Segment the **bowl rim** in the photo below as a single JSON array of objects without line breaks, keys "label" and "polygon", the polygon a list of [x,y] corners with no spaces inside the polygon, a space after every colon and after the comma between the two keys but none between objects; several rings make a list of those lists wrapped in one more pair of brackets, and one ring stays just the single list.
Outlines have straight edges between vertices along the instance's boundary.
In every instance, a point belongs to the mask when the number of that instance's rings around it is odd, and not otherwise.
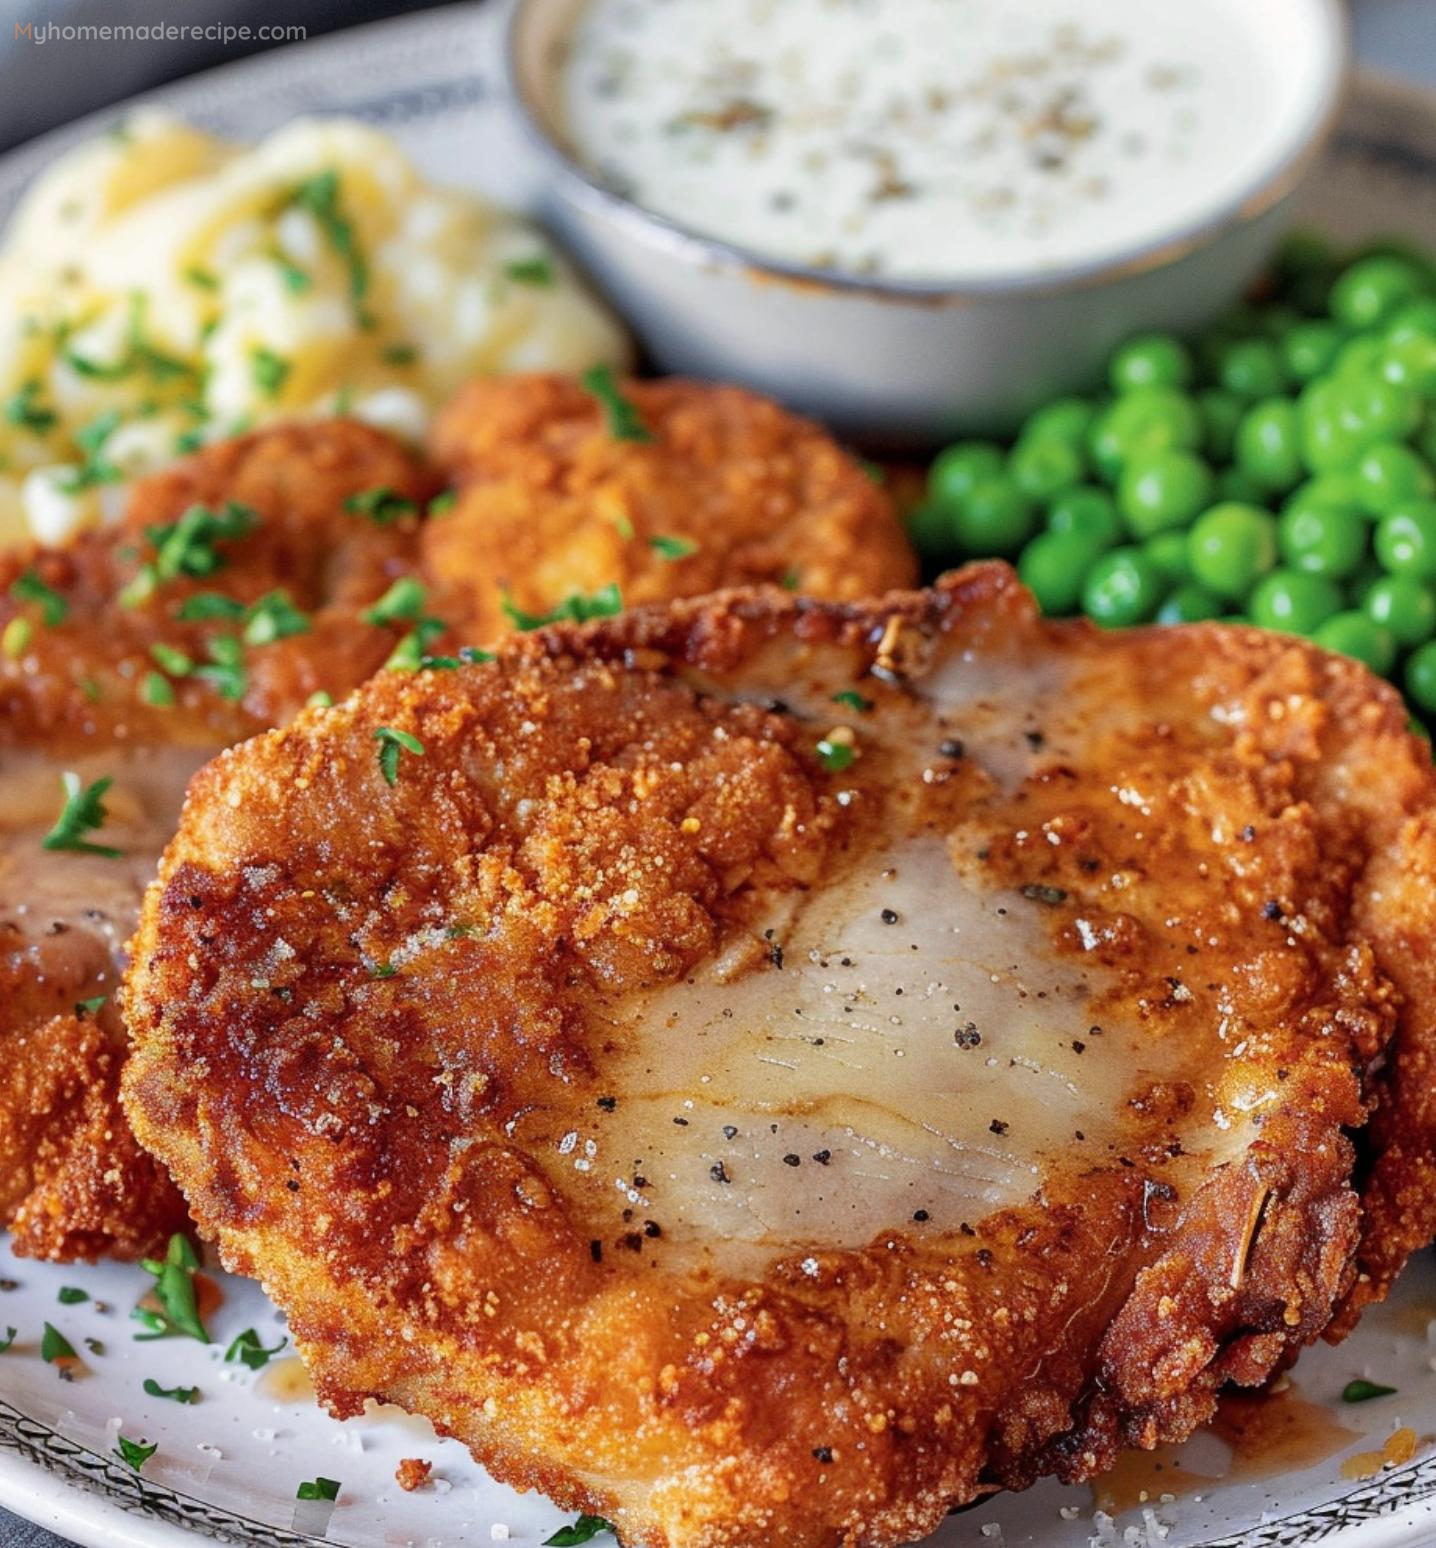
[{"label": "bowl rim", "polygon": [[697,267],[740,272],[754,280],[800,290],[856,295],[897,304],[956,307],[988,299],[1037,296],[1094,288],[1172,264],[1266,215],[1295,191],[1328,145],[1354,82],[1352,25],[1344,0],[1302,0],[1320,27],[1324,48],[1315,107],[1309,122],[1262,175],[1201,216],[1118,255],[1016,275],[949,282],[886,280],[788,262],[695,230],[647,208],[597,181],[549,128],[548,116],[531,98],[519,60],[524,31],[541,0],[512,0],[504,28],[502,58],[506,87],[523,129],[557,174],[559,187],[569,203],[619,226],[645,246]]}]

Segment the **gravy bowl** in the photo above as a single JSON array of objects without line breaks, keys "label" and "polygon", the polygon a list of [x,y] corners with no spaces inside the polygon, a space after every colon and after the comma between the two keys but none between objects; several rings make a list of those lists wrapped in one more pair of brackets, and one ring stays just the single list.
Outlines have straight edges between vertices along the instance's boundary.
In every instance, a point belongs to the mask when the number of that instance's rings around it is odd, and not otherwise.
[{"label": "gravy bowl", "polygon": [[[1349,49],[1340,0],[1273,0],[1281,14],[1264,70],[1300,70],[1291,124],[1232,198],[1113,257],[1010,274],[931,282],[888,280],[776,260],[690,229],[640,206],[586,169],[564,125],[559,85],[570,36],[585,0],[517,0],[510,19],[506,55],[510,88],[522,118],[548,164],[541,212],[640,336],[653,362],[665,371],[732,380],[765,392],[870,446],[921,447],[972,433],[1002,433],[1046,397],[1090,387],[1103,359],[1127,334],[1150,328],[1187,332],[1211,320],[1246,290],[1292,221],[1295,196],[1313,169],[1340,105]],[[1300,43],[1289,51],[1276,46],[1283,35]]]}]

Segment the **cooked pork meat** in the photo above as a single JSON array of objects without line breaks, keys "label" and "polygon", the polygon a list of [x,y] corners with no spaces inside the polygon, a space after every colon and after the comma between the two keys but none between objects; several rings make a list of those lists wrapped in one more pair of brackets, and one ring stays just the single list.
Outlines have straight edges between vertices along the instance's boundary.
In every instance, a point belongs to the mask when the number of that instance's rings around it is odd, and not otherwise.
[{"label": "cooked pork meat", "polygon": [[492,664],[374,680],[356,696],[221,756],[197,778],[145,910],[127,986],[126,1110],[234,1269],[259,1277],[283,1308],[324,1401],[343,1416],[374,1396],[428,1415],[501,1477],[614,1521],[626,1543],[690,1547],[905,1543],[986,1487],[1097,1472],[1125,1445],[1177,1440],[1206,1418],[1223,1382],[1257,1383],[1377,1295],[1434,1222],[1428,1068],[1436,994],[1428,945],[1436,911],[1436,776],[1393,691],[1353,663],[1291,638],[1218,626],[1110,634],[1042,619],[1002,566],[949,576],[935,591],[846,606],[749,591],[510,640]]},{"label": "cooked pork meat", "polygon": [[[135,1146],[115,1101],[125,1035],[112,994],[144,888],[175,822],[187,778],[221,747],[290,718],[315,693],[340,697],[384,665],[413,669],[426,654],[480,643],[514,624],[498,604],[497,577],[530,562],[518,536],[455,514],[425,522],[424,509],[440,478],[385,435],[342,421],[284,427],[216,446],[135,487],[123,523],[56,549],[0,558],[0,985],[7,991],[0,1032],[0,1223],[11,1226],[16,1251],[53,1258],[146,1252],[185,1220],[182,1204],[158,1167]],[[867,572],[884,585],[907,580],[913,564],[887,497],[823,434],[750,394],[684,386],[682,424],[722,424],[729,452],[744,451],[744,487],[769,494],[767,541],[805,559],[821,546],[834,569],[804,568],[805,583],[819,592]],[[729,465],[696,461],[668,420],[655,418],[653,441],[622,447],[627,474],[672,490],[676,466],[691,500],[711,518],[698,552],[665,559],[635,530],[632,544],[657,567],[648,594],[682,595],[750,574],[735,561],[722,521],[737,519]],[[76,842],[121,851],[119,857],[41,845],[62,807],[61,772],[77,775],[81,797],[99,780],[100,831],[80,827]],[[531,496],[532,518],[557,505],[572,542],[583,548],[586,524],[611,535],[610,502],[552,491]],[[515,377],[464,399],[475,436],[474,395],[502,423],[510,396],[531,412],[535,391],[553,392],[567,417],[574,411],[552,383]],[[586,571],[547,570],[551,591],[523,590],[529,605],[545,610],[584,586]],[[863,517],[839,531],[832,519],[834,503]],[[439,543],[426,535],[443,521],[455,524]],[[602,432],[591,431],[588,456],[600,457]],[[456,455],[455,476],[477,477]]]}]

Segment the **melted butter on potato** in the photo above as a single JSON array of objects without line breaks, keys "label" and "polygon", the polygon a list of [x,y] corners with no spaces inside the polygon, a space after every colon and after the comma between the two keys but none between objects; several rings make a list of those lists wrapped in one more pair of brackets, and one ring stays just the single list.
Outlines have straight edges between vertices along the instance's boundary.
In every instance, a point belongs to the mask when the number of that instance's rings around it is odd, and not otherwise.
[{"label": "melted butter on potato", "polygon": [[342,412],[417,440],[436,405],[474,374],[626,363],[627,345],[620,329],[535,229],[470,194],[427,184],[388,138],[351,120],[297,121],[251,149],[232,146],[157,113],[132,118],[121,132],[78,148],[37,181],[14,219],[0,254],[0,545],[34,537],[51,543],[104,518],[114,486],[205,443],[272,420]]}]

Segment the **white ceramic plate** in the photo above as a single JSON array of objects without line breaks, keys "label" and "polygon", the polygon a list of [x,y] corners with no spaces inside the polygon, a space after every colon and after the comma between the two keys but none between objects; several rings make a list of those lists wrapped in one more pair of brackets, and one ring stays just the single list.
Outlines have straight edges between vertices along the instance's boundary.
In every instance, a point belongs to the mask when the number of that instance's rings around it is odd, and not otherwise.
[{"label": "white ceramic plate", "polygon": [[[222,1361],[225,1345],[249,1326],[269,1345],[284,1334],[281,1320],[255,1284],[221,1278],[225,1300],[209,1321],[217,1342],[207,1348],[185,1339],[136,1344],[128,1314],[149,1281],[138,1267],[59,1268],[13,1261],[0,1245],[0,1327],[20,1330],[12,1350],[0,1357],[0,1504],[93,1548],[188,1548],[196,1532],[241,1545],[340,1544],[371,1548],[507,1541],[532,1548],[562,1522],[560,1511],[492,1482],[454,1442],[439,1442],[425,1424],[393,1413],[339,1425],[292,1388],[298,1368],[279,1359],[261,1374]],[[1270,1548],[1321,1543],[1347,1548],[1415,1548],[1436,1538],[1436,1347],[1425,1331],[1436,1310],[1436,1261],[1426,1254],[1410,1268],[1392,1305],[1373,1311],[1345,1346],[1308,1351],[1296,1370],[1296,1395],[1277,1399],[1269,1417],[1294,1420],[1296,1465],[1262,1478],[1208,1434],[1126,1484],[1151,1494],[1110,1520],[1094,1514],[1094,1491],[1047,1483],[1022,1495],[1002,1496],[952,1517],[932,1544],[1083,1548],[1090,1542],[1196,1548]],[[255,137],[304,112],[353,113],[394,133],[429,173],[522,206],[531,201],[538,175],[503,104],[496,58],[501,7],[491,4],[393,21],[244,62],[156,93],[151,99],[228,136]],[[1311,218],[1346,239],[1399,230],[1436,242],[1436,99],[1370,78],[1359,85],[1312,198]],[[35,172],[59,151],[122,115],[116,111],[66,128],[0,160],[0,219]],[[1412,1462],[1359,1481],[1342,1468],[1404,1425],[1415,1429],[1420,1446]],[[68,1383],[38,1357],[44,1321],[60,1327],[85,1357],[86,1373]],[[1399,1388],[1398,1395],[1353,1407],[1338,1401],[1344,1383],[1361,1375]],[[407,1455],[434,1462],[433,1483],[411,1496],[394,1483],[395,1466]],[[140,1476],[112,1454],[117,1434],[159,1443]],[[297,1483],[321,1475],[343,1484],[336,1505],[296,1502]],[[144,1378],[202,1389],[193,1407],[144,1395]],[[83,1287],[90,1301],[60,1305],[64,1286]],[[1199,1486],[1174,1484],[1184,1471],[1212,1480]]]}]

